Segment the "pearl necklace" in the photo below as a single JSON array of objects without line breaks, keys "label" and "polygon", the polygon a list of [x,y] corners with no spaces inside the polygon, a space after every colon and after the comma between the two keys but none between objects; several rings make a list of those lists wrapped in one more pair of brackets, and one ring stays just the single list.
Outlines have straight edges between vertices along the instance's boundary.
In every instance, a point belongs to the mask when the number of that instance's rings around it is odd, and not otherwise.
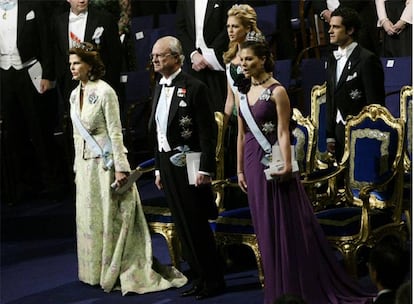
[{"label": "pearl necklace", "polygon": [[259,82],[253,82],[253,80],[251,84],[254,86],[258,86],[261,85],[265,83],[269,80],[270,80],[271,76],[269,75],[267,78]]}]

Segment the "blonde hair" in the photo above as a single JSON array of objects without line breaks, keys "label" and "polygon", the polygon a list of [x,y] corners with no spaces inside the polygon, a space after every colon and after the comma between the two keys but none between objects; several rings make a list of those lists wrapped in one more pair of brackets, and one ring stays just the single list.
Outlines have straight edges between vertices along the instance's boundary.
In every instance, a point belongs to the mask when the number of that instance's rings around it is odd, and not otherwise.
[{"label": "blonde hair", "polygon": [[[227,13],[228,17],[236,17],[241,21],[242,26],[254,32],[261,33],[257,26],[257,15],[254,9],[250,5],[244,4],[235,4],[229,9]],[[238,49],[238,43],[234,41],[229,43],[228,49],[223,55],[224,63],[228,63],[236,56]]]}]

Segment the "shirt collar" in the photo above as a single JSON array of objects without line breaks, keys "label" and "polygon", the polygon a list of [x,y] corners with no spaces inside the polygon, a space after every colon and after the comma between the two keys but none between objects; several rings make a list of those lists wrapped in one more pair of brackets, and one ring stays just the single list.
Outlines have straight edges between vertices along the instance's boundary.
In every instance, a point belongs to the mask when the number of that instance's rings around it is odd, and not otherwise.
[{"label": "shirt collar", "polygon": [[351,43],[347,46],[344,48],[342,48],[338,47],[338,51],[341,51],[345,53],[346,58],[349,58],[350,55],[358,44],[357,42],[353,42]]},{"label": "shirt collar", "polygon": [[70,10],[69,16],[69,20],[73,21],[74,20],[79,20],[85,18],[87,15],[87,11],[83,12],[82,12],[77,15]]},{"label": "shirt collar", "polygon": [[172,82],[181,71],[181,68],[179,68],[179,69],[167,78],[163,76],[160,80],[159,83],[159,84],[164,85],[164,84],[168,86],[169,86],[173,83]]}]

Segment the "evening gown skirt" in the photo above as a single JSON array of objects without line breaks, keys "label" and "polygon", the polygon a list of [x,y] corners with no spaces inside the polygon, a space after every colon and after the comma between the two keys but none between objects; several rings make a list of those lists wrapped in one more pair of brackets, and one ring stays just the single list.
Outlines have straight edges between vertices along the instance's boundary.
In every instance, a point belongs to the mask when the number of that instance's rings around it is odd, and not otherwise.
[{"label": "evening gown skirt", "polygon": [[[244,167],[248,188],[248,196],[254,228],[256,233],[264,267],[264,303],[271,304],[279,297],[286,293],[299,295],[309,304],[366,303],[367,299],[373,296],[364,292],[348,277],[343,268],[336,259],[333,251],[330,247],[321,228],[314,215],[311,204],[297,174],[290,180],[285,182],[267,181],[263,172],[265,168],[260,161],[264,155],[262,148],[245,125]],[[250,109],[259,127],[265,123],[272,121],[277,127],[277,116],[274,102],[259,99]],[[276,139],[274,135],[267,135],[269,141],[273,144]]]},{"label": "evening gown skirt", "polygon": [[90,285],[99,285],[107,292],[120,289],[123,295],[131,292],[139,294],[181,287],[187,283],[187,279],[182,273],[172,266],[162,265],[153,257],[151,238],[137,189],[135,185],[123,194],[116,194],[111,191],[110,185],[113,181],[114,172],[110,170],[106,171],[102,168],[102,159],[78,160],[76,176],[77,193],[76,198],[77,247],[78,263],[78,272],[79,280]]}]

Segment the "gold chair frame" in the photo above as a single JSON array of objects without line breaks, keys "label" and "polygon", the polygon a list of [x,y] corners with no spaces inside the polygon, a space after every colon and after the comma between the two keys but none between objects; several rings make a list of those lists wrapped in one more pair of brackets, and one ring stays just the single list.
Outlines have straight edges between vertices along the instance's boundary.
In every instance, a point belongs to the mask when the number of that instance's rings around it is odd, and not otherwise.
[{"label": "gold chair frame", "polygon": [[[413,86],[403,86],[400,92],[400,115],[401,119],[405,122],[406,128],[406,141],[404,157],[404,168],[405,174],[410,176],[409,180],[404,182],[404,189],[408,190],[406,192],[411,194],[412,188],[412,163],[411,159],[412,155],[412,140],[413,136],[412,132],[413,120],[412,104]],[[411,218],[412,208],[412,195],[407,199],[403,198],[403,211],[406,217],[407,223],[408,235],[411,236],[412,228],[412,222]],[[406,103],[410,100],[409,104]]]},{"label": "gold chair frame", "polygon": [[[263,269],[261,256],[258,245],[257,241],[256,234],[230,233],[215,232],[216,243],[219,248],[222,252],[226,246],[233,245],[237,245],[241,244],[247,246],[253,251],[258,271],[259,280],[263,288],[264,284],[264,273]],[[239,187],[237,183],[232,182],[229,178],[225,180],[219,180],[213,181],[213,191],[217,194],[217,198],[216,202],[219,206],[223,206],[224,192],[224,187]],[[252,226],[252,222],[251,219],[242,219],[226,218],[219,215],[215,223],[233,224],[240,226]]]},{"label": "gold chair frame", "polygon": [[[386,108],[379,105],[374,104],[365,107],[358,115],[347,119],[345,130],[345,151],[337,173],[347,170],[347,163],[352,152],[351,143],[352,139],[351,128],[357,125],[367,118],[374,120],[381,119],[398,132],[397,154],[392,165],[392,175],[384,182],[380,184],[369,183],[361,184],[361,190],[358,198],[354,197],[350,190],[349,179],[346,180],[346,197],[348,202],[361,207],[361,213],[360,229],[357,234],[337,237],[331,236],[327,236],[328,242],[343,255],[346,268],[351,275],[356,276],[357,272],[356,260],[358,251],[362,246],[373,247],[375,243],[386,236],[392,236],[403,241],[407,240],[404,229],[405,223],[401,221],[403,162],[403,156],[404,124],[402,120],[393,118],[391,114]],[[382,209],[388,207],[393,207],[392,223],[389,223],[373,230],[370,225],[370,211],[377,208]],[[385,204],[382,202],[380,203],[373,199],[372,191],[384,189],[392,183],[394,183],[393,188],[395,192],[394,198]],[[318,220],[321,224],[329,220]],[[338,223],[339,226],[344,223]]]}]

